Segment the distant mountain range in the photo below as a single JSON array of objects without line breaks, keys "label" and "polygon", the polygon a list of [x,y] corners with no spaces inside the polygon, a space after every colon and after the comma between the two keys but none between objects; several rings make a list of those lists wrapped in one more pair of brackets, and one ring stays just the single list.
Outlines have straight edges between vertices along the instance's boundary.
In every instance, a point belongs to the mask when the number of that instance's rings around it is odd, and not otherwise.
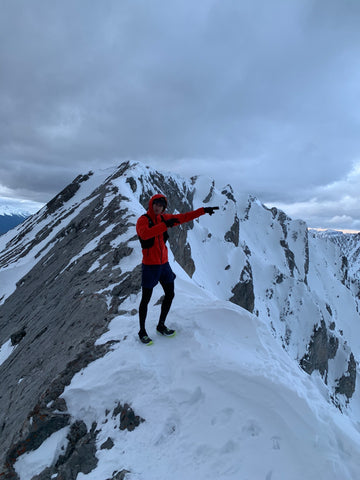
[{"label": "distant mountain range", "polygon": [[0,236],[23,222],[30,214],[24,214],[0,214]]}]

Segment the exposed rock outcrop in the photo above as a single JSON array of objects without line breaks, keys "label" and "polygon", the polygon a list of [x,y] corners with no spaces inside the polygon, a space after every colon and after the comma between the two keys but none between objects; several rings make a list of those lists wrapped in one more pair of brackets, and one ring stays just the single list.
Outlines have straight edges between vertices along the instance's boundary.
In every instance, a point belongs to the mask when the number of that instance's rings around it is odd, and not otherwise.
[{"label": "exposed rock outcrop", "polygon": [[255,301],[253,281],[252,271],[249,262],[247,262],[241,273],[239,282],[234,286],[232,290],[233,296],[229,300],[234,303],[244,308],[252,313],[254,309]]},{"label": "exposed rock outcrop", "polygon": [[[140,289],[139,268],[129,272],[122,272],[120,268],[113,268],[115,264],[132,253],[132,248],[124,244],[114,249],[112,243],[117,237],[126,233],[131,223],[127,210],[120,207],[125,197],[116,195],[116,201],[106,204],[107,185],[103,184],[87,201],[87,205],[64,226],[42,249],[42,256],[30,271],[21,279],[15,291],[0,308],[0,345],[10,337],[17,350],[0,367],[2,381],[0,401],[0,433],[2,440],[0,455],[0,465],[5,462],[7,478],[11,478],[11,468],[19,453],[35,447],[31,440],[33,431],[29,424],[29,411],[43,405],[44,401],[56,400],[76,372],[106,352],[110,346],[94,346],[95,342],[106,330],[112,314],[108,306],[108,295],[111,299],[112,312],[116,313],[118,307],[128,295]],[[77,188],[73,186],[51,203],[51,210],[59,226],[69,212],[56,210]],[[97,249],[87,252],[83,251],[94,238],[99,238]],[[47,421],[47,425],[65,420],[66,416],[62,415]],[[93,293],[102,288],[109,288],[108,294],[101,294]],[[11,408],[16,397],[16,409]],[[119,286],[115,289],[110,286],[115,283]],[[9,256],[8,249],[2,258]],[[36,242],[26,248],[34,248]],[[114,222],[115,211],[118,221]],[[45,431],[52,431],[48,425]]]},{"label": "exposed rock outcrop", "polygon": [[237,247],[239,244],[239,233],[240,225],[239,218],[235,214],[234,222],[231,227],[229,231],[225,234],[224,238],[226,242],[231,242]]},{"label": "exposed rock outcrop", "polygon": [[346,373],[338,381],[338,385],[336,388],[336,393],[342,394],[346,396],[348,400],[352,397],[355,391],[356,381],[356,364],[355,357],[351,351],[350,357],[348,363],[348,369]]},{"label": "exposed rock outcrop", "polygon": [[[333,335],[329,334],[324,321],[322,320],[320,325],[317,329],[315,326],[311,340],[308,346],[308,353],[301,359],[300,364],[305,371],[310,374],[317,369],[324,378],[325,383],[327,383],[327,379],[329,366],[329,360],[334,359],[337,353],[339,346],[339,339]],[[338,381],[338,385],[334,391],[338,394],[346,395],[347,401],[351,398],[355,390],[356,380],[356,364],[354,356],[352,352],[350,352],[347,371]]]}]

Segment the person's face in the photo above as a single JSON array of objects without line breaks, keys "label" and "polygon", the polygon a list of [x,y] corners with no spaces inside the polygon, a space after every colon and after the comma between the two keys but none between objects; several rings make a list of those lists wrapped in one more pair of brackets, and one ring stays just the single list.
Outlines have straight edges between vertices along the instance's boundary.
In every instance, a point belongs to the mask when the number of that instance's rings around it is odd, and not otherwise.
[{"label": "person's face", "polygon": [[153,210],[155,214],[156,215],[160,215],[165,209],[162,204],[154,202],[153,205]]}]

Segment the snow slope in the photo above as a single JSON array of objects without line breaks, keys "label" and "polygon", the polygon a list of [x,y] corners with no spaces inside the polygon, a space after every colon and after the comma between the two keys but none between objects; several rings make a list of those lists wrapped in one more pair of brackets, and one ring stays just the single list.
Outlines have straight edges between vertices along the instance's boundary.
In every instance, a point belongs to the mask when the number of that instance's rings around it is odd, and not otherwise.
[{"label": "snow slope", "polygon": [[[210,179],[202,177],[187,180],[175,175],[157,172],[135,162],[118,175],[113,169],[101,170],[80,179],[75,193],[53,210],[47,206],[14,231],[0,237],[0,306],[9,300],[24,276],[41,261],[49,262],[73,222],[81,226],[82,211],[100,197],[92,222],[94,235],[75,252],[69,249],[57,277],[70,272],[86,258],[87,271],[82,284],[86,294],[105,296],[109,313],[113,307],[114,287],[127,275],[131,276],[141,261],[141,254],[135,231],[135,221],[143,212],[147,197],[160,191],[169,196],[171,212],[208,205],[219,205],[220,209],[214,216],[201,216],[187,231],[181,249],[170,237],[170,261],[177,275],[175,300],[167,323],[179,332],[174,339],[155,337],[153,346],[145,347],[137,340],[139,295],[131,294],[125,299],[98,344],[115,341],[110,352],[75,375],[63,395],[72,420],[84,420],[89,430],[96,421],[98,466],[90,474],[79,473],[76,480],[106,480],[115,478],[114,473],[128,470],[127,480],[195,479],[288,480],[306,479],[357,480],[360,470],[359,387],[347,395],[338,390],[340,379],[358,375],[358,364],[350,358],[360,356],[360,328],[358,300],[345,280],[347,274],[337,244],[308,233],[305,222],[290,219],[281,211],[267,208],[253,197],[232,191],[230,185],[218,190]],[[68,429],[55,433],[38,449],[19,456],[15,464],[20,480],[30,480],[55,463],[61,451],[66,450]],[[132,432],[118,429],[119,418],[110,414],[118,404],[129,404],[144,421]],[[229,301],[244,286],[247,293],[253,293],[253,314]],[[147,322],[149,335],[153,335],[160,307],[154,305],[163,292],[158,286],[153,296]],[[107,248],[114,251],[125,246],[129,252],[118,264],[112,264]],[[113,236],[109,248],[103,240],[122,222],[130,226],[123,235]],[[3,363],[12,358],[11,344],[4,342],[0,350]],[[306,373],[298,365],[313,354],[314,369]],[[312,351],[311,343],[320,330],[325,341]],[[116,283],[104,283],[98,272],[105,269]],[[110,449],[100,448],[109,437],[115,445]],[[187,276],[192,265],[180,249],[189,253],[195,270]],[[101,185],[106,192],[105,198],[98,193]],[[86,236],[86,225],[77,236]],[[185,234],[174,229],[175,237]]]},{"label": "snow slope", "polygon": [[[329,480],[355,480],[360,470],[360,428],[329,403],[327,390],[318,375],[307,376],[268,333],[268,327],[259,318],[228,302],[216,299],[197,286],[177,266],[177,293],[171,316],[171,323],[178,331],[176,338],[154,337],[154,346],[146,347],[139,343],[134,332],[138,318],[129,315],[115,317],[108,332],[98,341],[118,340],[112,351],[77,374],[63,395],[73,417],[85,421],[89,428],[95,420],[98,426],[98,466],[89,475],[79,474],[77,480],[97,480],[111,478],[114,471],[128,470],[127,479],[145,480],[204,480],[208,479],[257,480],[301,480],[306,479]],[[53,458],[55,452],[48,448],[41,457],[37,451],[21,456],[15,466],[22,480],[29,480],[43,469],[47,458]],[[119,404],[130,403],[136,413],[146,420],[132,432],[116,428],[117,421],[108,414]],[[149,332],[154,333],[159,307],[151,307],[148,320]],[[99,448],[110,436],[115,446],[109,450]],[[55,451],[66,436],[65,430],[62,439],[57,438],[52,447]],[[130,309],[140,299],[128,299]],[[153,304],[161,292],[159,288],[154,295]]]}]

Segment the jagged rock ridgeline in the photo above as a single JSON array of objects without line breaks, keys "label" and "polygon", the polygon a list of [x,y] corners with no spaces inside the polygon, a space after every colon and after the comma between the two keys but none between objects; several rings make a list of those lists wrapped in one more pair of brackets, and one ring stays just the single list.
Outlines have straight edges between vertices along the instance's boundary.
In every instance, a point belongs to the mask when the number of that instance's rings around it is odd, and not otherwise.
[{"label": "jagged rock ridgeline", "polygon": [[[319,372],[335,402],[342,408],[350,401],[356,387],[356,362],[359,352],[358,339],[348,338],[349,324],[359,320],[357,299],[353,291],[352,275],[342,258],[344,254],[334,245],[309,233],[304,222],[291,219],[275,208],[267,208],[255,198],[238,194],[228,185],[219,191],[211,180],[197,176],[188,181],[176,175],[162,173],[137,163],[124,162],[117,169],[81,174],[41,210],[2,238],[0,244],[0,275],[8,275],[7,287],[0,290],[0,347],[10,340],[13,352],[0,364],[1,385],[0,402],[1,478],[16,479],[15,463],[25,452],[34,450],[53,433],[62,428],[69,428],[69,446],[55,465],[37,477],[42,480],[49,478],[65,479],[76,478],[77,473],[91,471],[96,461],[96,435],[100,425],[87,426],[69,417],[66,404],[60,396],[75,374],[113,347],[113,341],[101,346],[95,342],[107,329],[109,323],[115,315],[133,315],[135,333],[137,326],[137,302],[130,311],[123,310],[124,301],[140,292],[141,256],[134,225],[153,194],[160,192],[167,196],[171,213],[182,212],[207,204],[220,206],[220,211],[211,218],[206,216],[170,231],[170,247],[175,259],[193,280],[222,299],[229,300],[266,320],[271,331],[292,359],[296,359],[307,373]],[[115,397],[113,416],[119,416],[118,429],[127,424],[135,429],[142,421],[129,405],[120,405]],[[124,478],[125,472],[120,464],[113,478]],[[74,463],[82,466],[75,474]],[[112,448],[110,439],[103,448]],[[103,417],[110,418],[110,412]]]}]

